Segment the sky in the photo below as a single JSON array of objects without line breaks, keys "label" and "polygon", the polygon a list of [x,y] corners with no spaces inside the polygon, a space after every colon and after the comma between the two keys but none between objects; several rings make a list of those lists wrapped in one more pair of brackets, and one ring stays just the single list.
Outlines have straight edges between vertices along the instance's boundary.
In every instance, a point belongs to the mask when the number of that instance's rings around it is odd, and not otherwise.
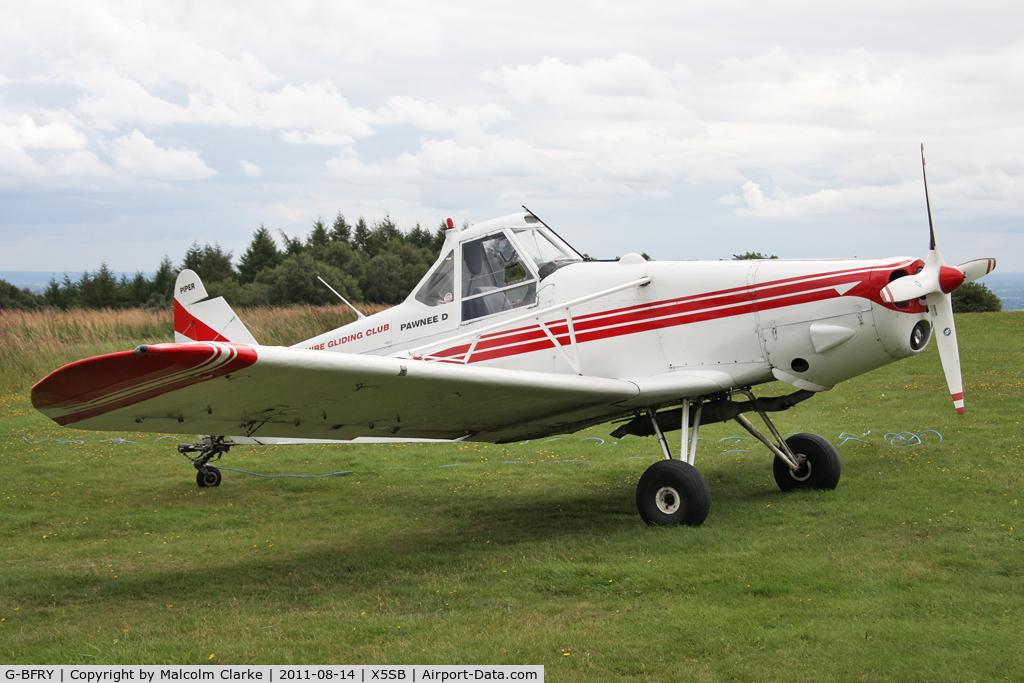
[{"label": "sky", "polygon": [[788,258],[907,255],[925,257],[929,240],[919,145],[925,145],[931,206],[940,250],[948,263],[995,256],[1002,272],[1024,271],[1024,8],[1021,2],[802,1],[539,2],[369,1],[46,1],[0,4],[0,270],[67,271],[154,271],[165,255],[178,265],[192,242],[216,243],[240,257],[258,227],[303,237],[316,219],[392,217],[406,231],[417,223],[432,229],[445,220],[478,222],[530,208],[580,251],[602,259],[643,251],[658,259],[719,259],[753,250]]}]

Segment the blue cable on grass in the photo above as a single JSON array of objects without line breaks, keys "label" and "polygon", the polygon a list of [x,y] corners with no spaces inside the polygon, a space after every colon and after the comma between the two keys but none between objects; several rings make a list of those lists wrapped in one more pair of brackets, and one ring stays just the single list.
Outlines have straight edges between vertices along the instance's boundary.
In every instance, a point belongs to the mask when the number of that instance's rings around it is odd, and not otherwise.
[{"label": "blue cable on grass", "polygon": [[263,478],[322,478],[331,476],[355,474],[355,471],[342,471],[316,475],[297,475],[293,474],[275,475],[268,475],[255,473],[231,468],[217,467],[222,471],[227,471],[245,474]]},{"label": "blue cable on grass", "polygon": [[912,446],[923,445],[924,441],[921,437],[926,434],[932,433],[938,435],[940,444],[943,440],[942,434],[934,430],[927,430],[919,433],[908,432],[894,433],[887,433],[884,438],[888,441],[891,446]]},{"label": "blue cable on grass", "polygon": [[[844,432],[840,434],[841,442],[837,444],[837,448],[842,445],[849,441],[855,441],[867,444],[869,442],[861,438],[859,438],[854,435]],[[870,429],[869,431],[859,436],[863,437],[867,436],[871,433]]]}]

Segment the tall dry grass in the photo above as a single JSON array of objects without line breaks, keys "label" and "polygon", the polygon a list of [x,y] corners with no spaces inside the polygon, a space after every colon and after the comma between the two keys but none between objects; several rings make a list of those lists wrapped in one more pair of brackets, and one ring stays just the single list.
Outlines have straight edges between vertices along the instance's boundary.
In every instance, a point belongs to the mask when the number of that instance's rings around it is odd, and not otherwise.
[{"label": "tall dry grass", "polygon": [[141,309],[111,310],[112,309],[93,310],[50,311],[46,310],[28,311],[3,310],[0,314],[0,386],[9,390],[21,390],[37,381],[56,368],[82,358],[134,348],[137,344],[173,341],[173,322],[170,312]]},{"label": "tall dry grass", "polygon": [[[80,359],[113,352],[129,350],[142,343],[172,342],[174,337],[172,312],[167,310],[129,309],[119,310],[102,309],[96,310],[51,311],[45,310],[30,311],[0,310],[0,388],[10,391],[19,391],[30,386],[53,370]],[[346,306],[338,305],[323,307],[302,306],[288,307],[260,307],[237,310],[239,316],[250,328],[255,338],[262,344],[288,346],[353,321],[356,317]],[[367,315],[386,309],[383,305],[363,304],[359,307]]]},{"label": "tall dry grass", "polygon": [[[289,346],[355,321],[357,317],[350,309],[342,304],[322,307],[307,306],[277,307],[263,306],[237,310],[239,316],[249,328],[255,338],[262,344],[268,345]],[[377,304],[359,304],[358,308],[367,316],[387,309],[389,306]]]}]

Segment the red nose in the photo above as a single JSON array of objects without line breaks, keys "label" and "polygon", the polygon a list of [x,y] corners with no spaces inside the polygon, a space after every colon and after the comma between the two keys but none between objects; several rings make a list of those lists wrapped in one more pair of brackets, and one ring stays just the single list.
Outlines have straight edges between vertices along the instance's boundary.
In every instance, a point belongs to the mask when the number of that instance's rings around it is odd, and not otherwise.
[{"label": "red nose", "polygon": [[948,294],[961,285],[964,281],[965,277],[964,273],[957,268],[948,265],[944,265],[940,268],[939,275],[939,285],[942,292]]}]

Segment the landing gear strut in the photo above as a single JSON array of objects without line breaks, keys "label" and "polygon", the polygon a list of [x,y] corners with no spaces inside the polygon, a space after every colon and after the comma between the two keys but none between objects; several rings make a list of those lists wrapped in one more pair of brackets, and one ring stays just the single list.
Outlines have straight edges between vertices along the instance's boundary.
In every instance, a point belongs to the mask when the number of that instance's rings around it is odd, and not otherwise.
[{"label": "landing gear strut", "polygon": [[[802,390],[790,395],[757,399],[748,388],[738,392],[747,397],[748,401],[734,402],[730,395],[696,399],[693,406],[688,398],[683,401],[682,409],[675,408],[659,412],[648,409],[646,417],[640,414],[611,433],[618,438],[628,434],[657,436],[665,458],[647,469],[638,482],[636,497],[639,514],[647,524],[662,526],[683,525],[698,526],[704,522],[710,509],[710,491],[706,481],[694,465],[699,430],[703,416],[705,424],[733,419],[774,453],[773,473],[780,490],[815,489],[836,489],[841,473],[841,464],[835,447],[821,436],[809,433],[794,434],[785,440],[766,413],[784,410],[812,396],[813,392]],[[663,427],[682,430],[681,448],[678,461],[673,458],[663,431]],[[767,437],[744,416],[744,412],[757,412],[774,438]]]},{"label": "landing gear strut", "polygon": [[[212,459],[218,459],[229,450],[232,444],[224,441],[224,437],[207,436],[202,441],[192,444],[178,444],[178,451],[191,461],[197,472],[196,479],[198,486],[203,488],[220,486],[222,476],[219,469],[207,464]],[[194,457],[189,453],[200,453]]]},{"label": "landing gear strut", "polygon": [[638,483],[636,493],[637,508],[642,519],[649,525],[666,526],[684,525],[699,526],[705,521],[710,509],[710,489],[703,475],[693,466],[703,405],[698,402],[687,455],[688,426],[690,415],[690,400],[683,401],[682,414],[682,444],[679,460],[674,460],[654,410],[647,410],[650,422],[662,448],[664,459],[654,464],[645,471]]}]

